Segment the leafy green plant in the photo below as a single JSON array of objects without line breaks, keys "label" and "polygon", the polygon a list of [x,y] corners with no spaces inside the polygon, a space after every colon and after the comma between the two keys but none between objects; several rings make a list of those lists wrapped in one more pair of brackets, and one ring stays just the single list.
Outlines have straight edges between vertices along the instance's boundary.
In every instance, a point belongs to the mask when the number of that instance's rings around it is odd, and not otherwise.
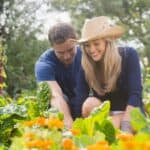
[{"label": "leafy green plant", "polygon": [[131,111],[131,122],[133,129],[137,132],[141,132],[150,133],[150,118],[147,117],[143,115],[139,109],[140,108],[135,108],[135,109]]},{"label": "leafy green plant", "polygon": [[111,122],[109,117],[110,103],[109,101],[105,101],[103,104],[96,108],[92,111],[89,117],[83,119],[83,118],[76,119],[73,124],[73,128],[75,128],[81,130],[81,133],[86,134],[84,135],[93,136],[94,138],[95,133],[100,132],[101,132],[105,135],[105,139],[107,139],[111,144],[114,140],[115,142],[115,131],[114,127]]},{"label": "leafy green plant", "polygon": [[150,67],[147,66],[149,65],[145,65],[145,67],[143,73],[144,77],[144,81],[142,82],[144,82],[143,85],[144,89],[143,87],[143,97],[144,101],[143,99],[144,105],[144,107],[146,115],[150,117]]},{"label": "leafy green plant", "polygon": [[3,107],[12,102],[12,99],[10,97],[6,96],[1,96],[0,94],[0,107]]},{"label": "leafy green plant", "polygon": [[8,105],[0,108],[0,135],[1,143],[6,144],[4,145],[9,145],[10,143],[10,139],[9,137],[13,136],[13,134],[17,133],[17,128],[15,126],[19,120],[24,120],[26,116],[26,111],[27,111],[25,106],[21,106],[14,104],[10,104]]},{"label": "leafy green plant", "polygon": [[[37,95],[33,96],[28,96],[20,97],[16,100],[12,100],[8,102],[8,101],[3,98],[0,99],[0,104],[4,107],[0,107],[0,145],[1,143],[7,146],[10,145],[10,138],[17,134],[18,132],[17,123],[23,120],[31,120],[39,116],[43,116],[44,115],[46,110],[48,110],[49,103],[51,98],[51,92],[47,82],[44,82],[40,83],[37,89]],[[62,115],[60,114],[59,114],[60,116]]]},{"label": "leafy green plant", "polygon": [[37,102],[39,106],[39,109],[42,111],[48,109],[49,105],[50,107],[50,102],[52,94],[51,93],[51,88],[50,90],[49,86],[47,82],[41,82],[38,84],[37,95]]}]

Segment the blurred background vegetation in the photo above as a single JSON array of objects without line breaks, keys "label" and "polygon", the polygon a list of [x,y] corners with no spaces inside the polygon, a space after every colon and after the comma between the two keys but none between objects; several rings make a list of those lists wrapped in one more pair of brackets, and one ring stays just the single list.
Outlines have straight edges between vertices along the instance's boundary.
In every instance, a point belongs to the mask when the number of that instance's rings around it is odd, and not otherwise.
[{"label": "blurred background vegetation", "polygon": [[[94,16],[107,15],[111,17],[121,24],[126,28],[126,33],[122,39],[127,43],[132,40],[136,47],[139,54],[142,65],[144,89],[145,93],[144,94],[145,97],[150,97],[150,58],[150,0],[84,0],[40,0],[39,4],[37,0],[24,0],[26,1],[18,0],[1,0],[0,5],[0,68],[0,78],[1,86],[4,80],[7,86],[6,90],[9,95],[14,96],[18,93],[20,93],[25,90],[29,90],[30,91],[34,90],[36,86],[36,82],[34,74],[34,66],[35,62],[41,53],[45,50],[50,46],[47,39],[40,39],[38,35],[43,34],[43,22],[37,24],[36,13],[43,5],[47,6],[47,13],[56,12],[62,13],[67,12],[71,19],[71,21],[77,32],[80,38],[80,30],[82,26],[85,19],[90,18]],[[50,24],[53,19],[52,17],[49,20]],[[5,76],[3,69],[6,73]],[[7,63],[5,62],[7,57]]]}]

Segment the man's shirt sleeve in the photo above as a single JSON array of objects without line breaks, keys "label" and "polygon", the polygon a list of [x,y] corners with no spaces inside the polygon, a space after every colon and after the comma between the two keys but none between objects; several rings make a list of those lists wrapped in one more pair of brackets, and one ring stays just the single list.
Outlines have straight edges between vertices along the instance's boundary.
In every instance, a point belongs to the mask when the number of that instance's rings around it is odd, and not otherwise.
[{"label": "man's shirt sleeve", "polygon": [[37,63],[36,61],[35,68],[35,76],[37,80],[37,81],[41,82],[42,81],[54,81],[55,79],[55,74],[53,65],[49,63],[43,62],[38,61]]}]

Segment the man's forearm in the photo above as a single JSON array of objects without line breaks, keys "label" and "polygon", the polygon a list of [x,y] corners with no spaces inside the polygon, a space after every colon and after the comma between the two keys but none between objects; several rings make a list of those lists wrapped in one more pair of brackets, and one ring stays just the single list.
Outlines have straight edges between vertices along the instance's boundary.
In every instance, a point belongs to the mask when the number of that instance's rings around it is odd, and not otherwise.
[{"label": "man's forearm", "polygon": [[59,85],[56,81],[50,81],[48,82],[52,90],[52,93],[51,106],[56,108],[61,112],[64,114],[64,121],[65,125],[69,128],[71,127],[73,121],[70,111],[69,107],[67,103],[64,98],[63,93]]},{"label": "man's forearm", "polygon": [[68,105],[64,99],[60,97],[54,97],[56,98],[52,98],[51,102],[51,106],[57,108],[60,112],[64,113],[64,115],[69,117],[70,115],[71,117],[70,112]]},{"label": "man's forearm", "polygon": [[70,111],[69,107],[67,103],[63,98],[64,97],[58,96],[60,97],[53,97],[51,101],[51,106],[56,108],[61,112],[64,114],[64,121],[65,125],[69,128],[71,127],[73,121]]}]

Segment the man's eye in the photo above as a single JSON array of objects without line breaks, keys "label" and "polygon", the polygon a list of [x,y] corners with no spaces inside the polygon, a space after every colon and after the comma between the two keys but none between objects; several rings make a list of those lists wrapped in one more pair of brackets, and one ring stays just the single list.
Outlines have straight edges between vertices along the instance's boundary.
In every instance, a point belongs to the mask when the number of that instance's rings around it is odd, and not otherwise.
[{"label": "man's eye", "polygon": [[75,49],[73,48],[72,48],[67,51],[70,52],[71,52]]},{"label": "man's eye", "polygon": [[72,49],[69,49],[68,52],[72,52]]},{"label": "man's eye", "polygon": [[62,55],[65,53],[59,52],[57,52],[57,54]]}]

